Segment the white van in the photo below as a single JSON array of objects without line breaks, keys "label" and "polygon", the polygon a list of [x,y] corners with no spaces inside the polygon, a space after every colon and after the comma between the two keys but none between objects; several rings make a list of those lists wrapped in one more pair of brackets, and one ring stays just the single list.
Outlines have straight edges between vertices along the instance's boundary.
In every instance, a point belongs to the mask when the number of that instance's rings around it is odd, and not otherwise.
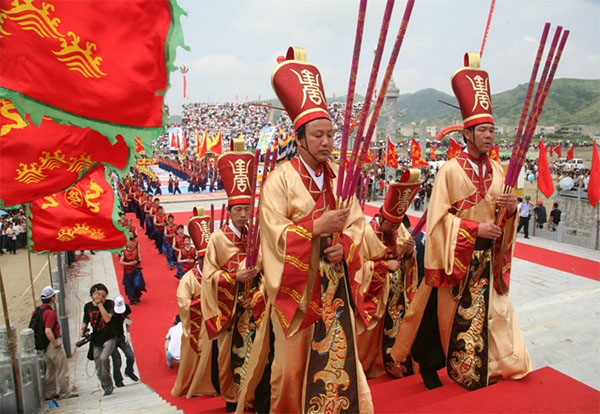
[{"label": "white van", "polygon": [[583,169],[587,169],[590,167],[585,164],[584,163],[582,159],[575,158],[568,161],[564,164],[564,169],[567,171],[571,171]]}]

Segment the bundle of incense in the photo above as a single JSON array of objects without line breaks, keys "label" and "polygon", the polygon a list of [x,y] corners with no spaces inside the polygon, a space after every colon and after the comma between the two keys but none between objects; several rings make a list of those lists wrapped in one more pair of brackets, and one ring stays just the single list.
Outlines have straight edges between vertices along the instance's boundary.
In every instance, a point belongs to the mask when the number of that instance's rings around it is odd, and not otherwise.
[{"label": "bundle of incense", "polygon": [[[517,153],[519,146],[528,112],[538,70],[542,57],[551,23],[546,23],[544,27],[534,62],[526,95],[517,131],[515,136],[515,140],[511,155],[511,159],[516,158]],[[509,166],[507,173],[507,177],[512,175],[512,170],[514,167]]]},{"label": "bundle of incense", "polygon": [[426,223],[427,215],[427,208],[419,220],[419,221],[415,226],[410,233],[413,238],[417,236],[423,229]]},{"label": "bundle of incense", "polygon": [[482,44],[480,50],[480,59],[483,55],[484,49],[485,49],[486,41],[488,36],[494,9],[495,5],[495,0],[492,0],[491,3],[485,30],[484,32],[484,36],[482,42]]},{"label": "bundle of incense", "polygon": [[556,30],[552,45],[547,60],[552,59],[552,65],[546,78],[545,76],[546,68],[545,68],[538,86],[533,106],[529,116],[523,139],[521,141],[515,162],[515,166],[509,181],[504,184],[512,188],[516,184],[519,173],[523,165],[540,117],[550,88],[567,39],[569,34],[568,30],[563,32],[558,48],[555,52],[555,42],[558,38],[562,29],[559,25]]},{"label": "bundle of incense", "polygon": [[[249,183],[251,188],[250,201],[250,214],[248,224],[248,230],[246,246],[246,250],[248,253],[251,249],[251,244],[253,232],[255,231],[254,224],[255,211],[256,197],[256,189],[258,173],[258,166],[260,158],[261,152],[261,148],[256,148],[254,158],[253,168],[250,172]],[[269,152],[267,152],[263,169],[263,176],[268,160]],[[246,262],[248,265],[248,258]]]},{"label": "bundle of incense", "polygon": [[[252,198],[251,205],[251,221],[249,224],[249,230],[247,242],[246,269],[250,269],[256,266],[258,257],[259,231],[258,226],[259,222],[258,217],[254,221],[255,200]],[[273,159],[269,148],[264,159],[263,173],[261,178],[260,191],[261,193],[266,177],[270,170],[270,165]]]},{"label": "bundle of incense", "polygon": [[[357,164],[357,158],[359,149],[363,140],[363,134],[367,121],[381,62],[394,4],[394,0],[388,0],[382,21],[378,42],[375,53],[364,102],[356,131],[355,140],[347,171],[344,172],[346,176],[338,186],[341,192],[336,195],[343,200],[348,199],[348,194],[355,194],[351,189],[350,183],[352,174]],[[341,151],[341,155],[347,158],[347,154]],[[344,146],[344,142],[342,142],[342,147]]]},{"label": "bundle of incense", "polygon": [[214,225],[215,219],[214,208],[214,204],[211,203],[210,208],[210,229],[211,235],[214,231]]},{"label": "bundle of incense", "polygon": [[225,203],[223,203],[221,209],[220,221],[219,225],[221,229],[224,225],[225,211],[226,207]]},{"label": "bundle of incense", "polygon": [[362,41],[367,2],[366,0],[360,0],[357,23],[352,61],[351,66],[348,88],[342,133],[340,156],[340,165],[336,190],[336,196],[339,198],[342,192],[345,170],[345,166],[349,132],[351,119],[352,109],[354,99],[356,80]]},{"label": "bundle of incense", "polygon": [[[388,64],[371,118],[367,132],[362,142],[360,152],[355,164],[354,171],[349,171],[349,175],[346,179],[344,185],[344,192],[342,199],[349,199],[357,185],[361,167],[365,162],[367,154],[374,132],[383,103],[404,38],[414,4],[414,0],[408,0],[405,9],[404,13],[389,60]],[[357,137],[360,135],[358,131]]]}]

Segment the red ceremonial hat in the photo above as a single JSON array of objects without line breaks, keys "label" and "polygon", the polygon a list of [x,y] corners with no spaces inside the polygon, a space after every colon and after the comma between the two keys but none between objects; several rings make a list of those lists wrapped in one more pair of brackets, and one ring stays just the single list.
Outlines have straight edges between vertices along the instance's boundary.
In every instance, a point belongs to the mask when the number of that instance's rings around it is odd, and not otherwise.
[{"label": "red ceremonial hat", "polygon": [[452,75],[451,80],[452,88],[460,106],[463,119],[464,128],[483,123],[494,123],[492,115],[492,102],[489,81],[489,77],[486,71],[480,68],[480,54],[472,52],[466,52],[464,59],[465,66],[459,69]]},{"label": "red ceremonial hat", "polygon": [[303,125],[310,121],[320,118],[331,119],[327,109],[327,104],[321,75],[317,67],[307,62],[307,54],[305,48],[290,47],[287,52],[286,58],[277,65],[272,74],[271,81],[273,89],[292,120],[296,131]]},{"label": "red ceremonial hat", "polygon": [[241,204],[250,204],[251,200],[251,182],[254,169],[254,154],[243,151],[244,145],[243,139],[234,139],[234,147],[236,150],[225,153],[220,156],[217,161],[217,167],[221,176],[228,198],[228,205],[231,206]]},{"label": "red ceremonial hat", "polygon": [[210,230],[210,222],[211,218],[207,215],[203,215],[199,216],[195,216],[191,217],[188,223],[188,232],[195,246],[197,253],[197,257],[203,257],[206,253],[207,246],[211,235]]},{"label": "red ceremonial hat", "polygon": [[419,179],[420,177],[420,170],[417,168],[410,168],[405,171],[399,182],[391,183],[388,189],[384,203],[381,209],[381,213],[385,219],[393,223],[397,224],[401,223],[410,204],[413,200],[422,183]]}]

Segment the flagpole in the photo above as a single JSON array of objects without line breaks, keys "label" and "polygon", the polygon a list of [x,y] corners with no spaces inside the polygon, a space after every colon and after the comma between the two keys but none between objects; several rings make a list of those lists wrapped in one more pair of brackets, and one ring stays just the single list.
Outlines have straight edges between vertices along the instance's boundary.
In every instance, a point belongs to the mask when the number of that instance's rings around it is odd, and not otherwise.
[{"label": "flagpole", "polygon": [[48,265],[50,280],[50,285],[52,285],[52,275],[51,258],[51,253],[49,252],[47,253]]},{"label": "flagpole", "polygon": [[15,391],[17,399],[17,409],[19,413],[23,413],[23,403],[21,385],[18,367],[16,357],[16,338],[13,338],[13,334],[10,323],[8,310],[5,291],[1,269],[0,270],[0,292],[2,303],[5,324],[7,333],[8,347],[10,352],[13,375],[15,383]]},{"label": "flagpole", "polygon": [[[534,210],[534,225],[533,229],[532,236],[535,236],[537,224],[535,209]],[[538,186],[536,189],[535,205],[537,209],[537,205],[539,196],[539,188]],[[538,181],[539,179],[539,169],[538,171]],[[536,180],[537,185],[539,186],[539,184]]]},{"label": "flagpole", "polygon": [[30,251],[28,247],[27,249],[28,261],[29,272],[30,286],[32,295],[33,307],[35,311],[36,306],[36,302],[33,277],[32,270],[31,252]]}]

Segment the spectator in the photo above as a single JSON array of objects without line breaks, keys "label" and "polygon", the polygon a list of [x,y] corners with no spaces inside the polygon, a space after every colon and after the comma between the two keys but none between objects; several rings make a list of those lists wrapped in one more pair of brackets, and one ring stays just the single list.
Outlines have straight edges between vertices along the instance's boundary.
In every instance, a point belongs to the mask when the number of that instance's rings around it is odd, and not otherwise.
[{"label": "spectator", "polygon": [[[46,369],[45,374],[44,391],[46,399],[52,399],[57,398],[64,399],[76,397],[79,395],[73,392],[74,388],[69,377],[68,364],[61,339],[61,331],[57,320],[57,316],[54,306],[59,291],[54,289],[50,286],[45,286],[41,292],[41,299],[42,303],[39,308],[41,313],[44,324],[46,337],[49,342],[44,352],[44,362]],[[57,380],[59,386],[57,390]],[[37,309],[32,316],[37,312]]]},{"label": "spectator", "polygon": [[538,200],[537,205],[534,209],[535,220],[536,224],[539,229],[542,229],[547,220],[547,212],[542,200]]},{"label": "spectator", "polygon": [[114,389],[112,378],[110,374],[110,363],[109,359],[115,349],[116,343],[114,325],[110,323],[112,319],[114,311],[114,304],[112,300],[106,298],[108,291],[107,287],[103,283],[99,283],[92,286],[90,290],[90,295],[92,300],[84,305],[83,318],[83,322],[81,332],[81,337],[85,336],[87,332],[88,324],[91,324],[93,331],[91,335],[90,348],[88,355],[88,359],[94,359],[96,371],[99,380],[104,391],[104,396],[111,395]]},{"label": "spectator", "polygon": [[181,338],[183,331],[182,323],[181,322],[180,317],[177,313],[174,320],[174,326],[171,327],[166,335],[165,346],[166,364],[169,369],[173,367],[176,363],[178,365],[180,361]]},{"label": "spectator", "polygon": [[519,225],[518,223],[517,233],[519,233],[522,227],[524,230],[525,239],[529,239],[529,222],[531,214],[531,208],[532,206],[530,202],[530,196],[527,195],[521,205],[519,209]]},{"label": "spectator", "polygon": [[[140,380],[134,372],[135,355],[130,345],[130,328],[131,320],[129,317],[131,310],[130,306],[126,304],[122,295],[117,295],[114,300],[114,314],[111,323],[114,323],[116,338],[116,345],[112,355],[113,363],[113,377],[117,387],[124,387],[123,378],[120,370],[122,362],[119,350],[123,351],[126,358],[126,363],[125,374],[131,379],[136,382]],[[125,323],[125,329],[122,327]]]},{"label": "spectator", "polygon": [[551,231],[555,231],[559,224],[561,220],[561,211],[558,207],[558,203],[553,203],[553,205],[552,209],[550,213],[550,216],[548,224],[548,229]]},{"label": "spectator", "polygon": [[9,222],[6,227],[5,232],[4,230],[7,244],[7,253],[17,254],[16,253],[16,245],[17,235],[12,222]]}]

